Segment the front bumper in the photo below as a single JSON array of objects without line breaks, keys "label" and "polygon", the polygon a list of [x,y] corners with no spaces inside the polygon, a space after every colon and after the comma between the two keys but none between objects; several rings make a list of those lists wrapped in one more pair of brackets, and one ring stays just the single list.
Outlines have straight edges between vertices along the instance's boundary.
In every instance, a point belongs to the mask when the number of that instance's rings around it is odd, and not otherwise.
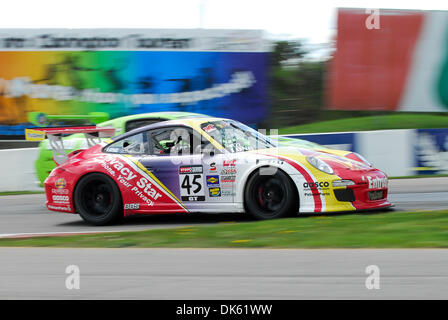
[{"label": "front bumper", "polygon": [[354,177],[349,177],[355,184],[345,187],[341,187],[333,188],[333,193],[338,202],[350,202],[355,210],[361,210],[383,208],[390,207],[392,204],[387,200],[388,194],[388,178],[384,173],[378,170],[379,171],[367,172]]}]

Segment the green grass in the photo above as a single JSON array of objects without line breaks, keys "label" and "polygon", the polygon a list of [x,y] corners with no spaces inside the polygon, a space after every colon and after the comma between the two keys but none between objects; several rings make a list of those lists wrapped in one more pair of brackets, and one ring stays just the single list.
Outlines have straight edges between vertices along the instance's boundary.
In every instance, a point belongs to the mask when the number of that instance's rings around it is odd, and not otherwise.
[{"label": "green grass", "polygon": [[371,116],[325,121],[283,128],[279,130],[279,134],[309,133],[332,132],[354,131],[373,130],[395,129],[434,128],[448,128],[448,115],[410,114],[390,114],[392,115]]},{"label": "green grass", "polygon": [[0,192],[0,196],[15,195],[33,194],[43,194],[46,192],[42,191],[9,191],[5,192]]},{"label": "green grass", "polygon": [[126,247],[205,248],[209,247],[224,248],[248,247],[253,248],[448,248],[448,210],[439,211],[399,212],[390,211],[379,213],[366,213],[335,215],[313,216],[254,222],[221,223],[213,226],[197,226],[169,229],[160,229],[143,231],[50,237],[39,237],[23,239],[0,239],[0,246],[53,247],[98,247],[115,248]]}]

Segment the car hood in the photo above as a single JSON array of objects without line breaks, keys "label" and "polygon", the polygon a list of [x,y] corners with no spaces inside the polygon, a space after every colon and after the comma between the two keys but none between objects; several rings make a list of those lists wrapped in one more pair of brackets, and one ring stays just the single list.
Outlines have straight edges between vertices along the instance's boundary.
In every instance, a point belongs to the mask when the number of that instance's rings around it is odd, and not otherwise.
[{"label": "car hood", "polygon": [[339,152],[331,153],[307,148],[291,147],[279,147],[254,151],[251,151],[254,153],[286,159],[302,164],[309,168],[313,166],[308,162],[307,157],[313,156],[327,163],[334,171],[337,176],[347,172],[360,171],[366,171],[364,172],[378,170],[361,162],[356,161],[337,154]]},{"label": "car hood", "polygon": [[316,143],[301,139],[295,138],[286,137],[278,136],[276,138],[280,147],[287,148],[293,148],[308,149],[324,153],[333,154],[339,156],[345,156],[351,153],[351,151],[332,149]]}]

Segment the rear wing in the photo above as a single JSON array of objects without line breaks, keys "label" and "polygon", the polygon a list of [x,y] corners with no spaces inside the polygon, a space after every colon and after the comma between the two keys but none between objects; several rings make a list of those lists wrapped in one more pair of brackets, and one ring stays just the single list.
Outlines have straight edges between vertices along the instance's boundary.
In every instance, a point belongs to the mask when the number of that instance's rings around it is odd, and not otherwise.
[{"label": "rear wing", "polygon": [[83,126],[101,123],[106,121],[110,118],[108,113],[104,112],[92,112],[85,115],[49,115],[45,113],[39,112],[28,112],[27,116],[29,121],[33,124],[40,127],[55,126],[63,126],[72,125]]},{"label": "rear wing", "polygon": [[61,127],[39,128],[25,129],[25,139],[31,141],[41,141],[48,137],[50,145],[53,151],[53,160],[59,165],[64,163],[69,159],[65,151],[64,144],[62,140],[62,135],[68,135],[78,133],[84,133],[87,143],[89,148],[101,142],[100,138],[107,138],[115,135],[115,128],[111,127],[83,126],[81,127]]}]

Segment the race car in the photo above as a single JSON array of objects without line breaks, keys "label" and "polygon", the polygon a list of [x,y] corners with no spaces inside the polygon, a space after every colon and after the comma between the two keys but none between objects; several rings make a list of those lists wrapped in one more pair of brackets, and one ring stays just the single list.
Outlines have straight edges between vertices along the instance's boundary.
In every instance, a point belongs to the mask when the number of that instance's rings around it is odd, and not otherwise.
[{"label": "race car", "polygon": [[265,136],[238,121],[220,118],[192,118],[160,122],[139,128],[99,143],[90,141],[91,148],[65,154],[60,135],[75,132],[84,133],[89,140],[114,135],[114,129],[109,127],[52,128],[28,130],[25,136],[35,138],[47,135],[53,148],[54,158],[59,164],[45,181],[46,203],[48,209],[55,211],[77,213],[87,222],[96,225],[104,225],[113,223],[127,216],[137,214],[206,212],[211,213],[230,212],[249,213],[258,219],[269,219],[293,216],[299,213],[335,212],[385,208],[392,205],[388,200],[388,179],[386,174],[366,163],[313,149],[279,145],[272,137]]},{"label": "race car", "polygon": [[[61,124],[74,126],[79,125],[95,124],[100,127],[114,127],[116,135],[122,134],[131,130],[147,125],[168,120],[177,120],[191,118],[201,118],[209,116],[203,114],[187,112],[159,112],[145,113],[125,116],[109,120],[109,115],[101,112],[93,112],[87,115],[49,115],[38,112],[29,112],[28,117],[30,122],[38,126],[61,125]],[[35,165],[37,176],[42,186],[52,169],[56,167],[53,157],[51,145],[48,140],[44,140],[39,145],[39,153]],[[333,150],[317,144],[301,139],[276,136],[278,143],[284,146],[297,146],[315,149],[320,151],[343,156],[347,156],[351,159],[365,161],[360,155],[346,151]],[[66,153],[81,149],[87,149],[88,145],[82,134],[65,134],[62,139]]]},{"label": "race car", "polygon": [[[31,112],[28,114],[30,122],[38,126],[59,124],[82,125],[93,123],[100,127],[114,127],[116,136],[132,130],[150,124],[170,120],[177,120],[191,118],[198,118],[209,117],[202,114],[187,112],[156,112],[130,115],[108,120],[108,114],[97,112],[93,112],[87,115],[48,115],[37,112]],[[361,155],[348,151],[331,149],[315,143],[301,139],[277,136],[275,138],[281,146],[295,146],[314,149],[319,151],[337,155],[344,156],[357,161],[368,162]],[[53,155],[51,146],[48,140],[44,140],[39,145],[39,153],[35,165],[37,176],[42,187],[45,180],[56,165],[53,159]],[[65,152],[69,153],[75,150],[87,149],[88,145],[82,134],[74,133],[76,134],[65,134],[62,138]]]}]

